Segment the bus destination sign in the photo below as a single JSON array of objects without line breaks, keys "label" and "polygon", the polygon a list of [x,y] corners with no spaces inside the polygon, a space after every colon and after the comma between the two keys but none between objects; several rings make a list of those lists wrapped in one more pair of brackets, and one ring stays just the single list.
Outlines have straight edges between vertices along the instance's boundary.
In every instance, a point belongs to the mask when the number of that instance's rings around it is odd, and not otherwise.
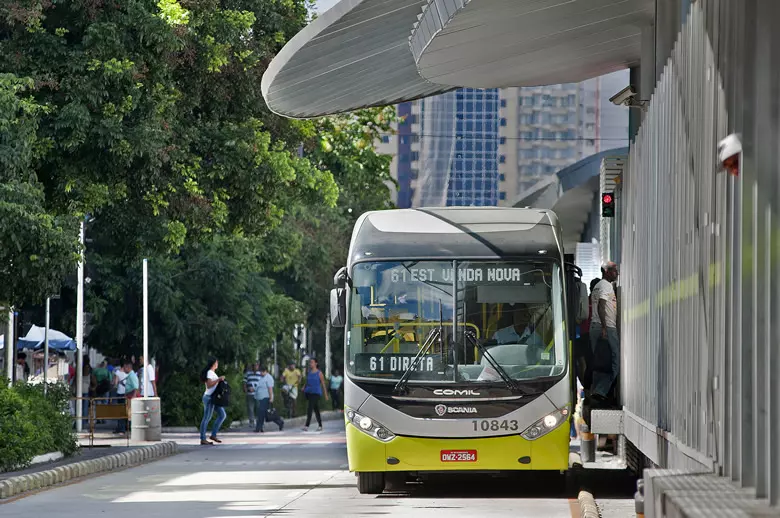
[{"label": "bus destination sign", "polygon": [[[526,265],[522,267],[517,266],[496,264],[497,265],[479,265],[475,267],[459,267],[457,272],[458,282],[474,282],[482,284],[532,284],[535,279],[530,273],[540,271]],[[446,268],[417,266],[409,268],[395,268],[391,270],[390,279],[393,283],[423,282],[446,283],[453,283],[455,276],[454,268]]]},{"label": "bus destination sign", "polygon": [[[355,355],[355,370],[358,375],[375,374],[403,374],[414,362],[415,354],[391,353],[386,354],[376,353],[359,353]],[[414,372],[432,373],[441,371],[441,359],[440,355],[423,355],[418,361],[413,371]]]}]

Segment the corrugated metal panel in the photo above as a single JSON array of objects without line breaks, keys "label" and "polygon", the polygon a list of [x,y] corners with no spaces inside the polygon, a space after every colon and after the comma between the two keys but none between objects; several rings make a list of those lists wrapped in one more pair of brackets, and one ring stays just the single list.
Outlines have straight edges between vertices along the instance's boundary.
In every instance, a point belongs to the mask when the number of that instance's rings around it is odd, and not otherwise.
[{"label": "corrugated metal panel", "polygon": [[[628,438],[663,468],[705,469],[721,475],[775,506],[780,503],[780,254],[780,233],[778,229],[780,128],[780,3],[760,0],[702,0],[694,3],[663,71],[630,157],[622,188],[622,256],[621,266],[623,370],[621,376]],[[741,134],[744,147],[740,177],[727,177],[717,160],[718,141],[734,132]],[[698,501],[678,492],[678,502],[694,505]]]},{"label": "corrugated metal panel", "polygon": [[717,248],[724,236],[717,229],[725,224],[726,209],[715,205],[715,192],[728,181],[713,162],[718,140],[724,137],[727,115],[723,107],[712,110],[723,95],[701,10],[694,8],[662,75],[630,157],[630,169],[623,186],[624,207],[622,279],[624,336],[623,392],[627,409],[641,418],[668,432],[677,442],[718,463],[717,430],[711,425],[720,419],[714,403],[722,394],[714,389],[716,322],[711,316],[717,297],[726,287],[711,271],[718,268]]}]

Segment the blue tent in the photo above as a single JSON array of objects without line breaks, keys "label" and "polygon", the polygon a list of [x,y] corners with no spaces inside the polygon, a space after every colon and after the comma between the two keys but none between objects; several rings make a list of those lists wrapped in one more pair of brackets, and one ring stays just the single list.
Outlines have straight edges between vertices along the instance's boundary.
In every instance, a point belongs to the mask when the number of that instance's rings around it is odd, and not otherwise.
[{"label": "blue tent", "polygon": [[[44,345],[45,335],[45,328],[33,325],[25,337],[19,339],[16,347],[20,350],[24,349],[33,350],[43,349]],[[49,341],[49,350],[72,351],[76,349],[76,344],[74,340],[58,330],[49,329],[48,335]]]}]

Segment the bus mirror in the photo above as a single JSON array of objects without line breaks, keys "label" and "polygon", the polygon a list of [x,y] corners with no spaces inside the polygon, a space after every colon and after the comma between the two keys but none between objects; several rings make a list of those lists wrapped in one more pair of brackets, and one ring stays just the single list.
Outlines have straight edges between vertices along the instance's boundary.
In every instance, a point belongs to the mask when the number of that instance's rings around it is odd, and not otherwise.
[{"label": "bus mirror", "polygon": [[334,276],[333,281],[335,287],[340,288],[344,288],[349,282],[349,280],[346,267],[343,267],[338,270]]},{"label": "bus mirror", "polygon": [[332,327],[340,328],[345,326],[346,320],[346,290],[342,288],[331,289],[330,296],[330,318]]}]

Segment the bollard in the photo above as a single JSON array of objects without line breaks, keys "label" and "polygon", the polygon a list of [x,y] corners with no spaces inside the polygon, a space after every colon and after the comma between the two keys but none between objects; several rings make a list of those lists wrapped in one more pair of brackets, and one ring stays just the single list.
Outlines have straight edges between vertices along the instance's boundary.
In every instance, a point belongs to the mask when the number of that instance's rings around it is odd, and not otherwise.
[{"label": "bollard", "polygon": [[637,518],[644,518],[644,480],[640,478],[637,482],[637,490],[634,496],[635,502],[635,506]]},{"label": "bollard", "polygon": [[12,482],[5,480],[7,481],[0,481],[0,499],[4,499],[9,498],[13,496],[12,487]]},{"label": "bollard", "polygon": [[580,430],[581,431],[580,456],[583,463],[595,461],[596,443],[595,435],[589,432],[589,426],[586,424],[582,424]]}]

